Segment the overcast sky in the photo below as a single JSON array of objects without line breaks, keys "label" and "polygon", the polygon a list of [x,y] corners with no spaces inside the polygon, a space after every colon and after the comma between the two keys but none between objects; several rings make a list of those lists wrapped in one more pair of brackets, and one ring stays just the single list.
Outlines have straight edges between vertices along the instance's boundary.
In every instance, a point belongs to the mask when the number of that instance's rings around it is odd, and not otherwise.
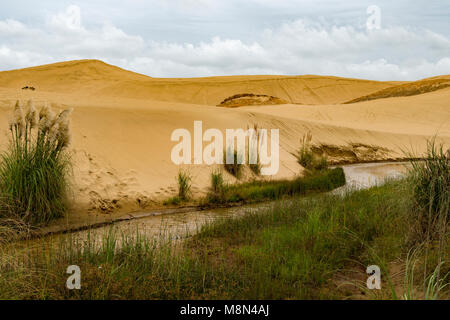
[{"label": "overcast sky", "polygon": [[[413,80],[443,74],[450,74],[450,1],[445,0],[256,0],[148,0],[32,1],[17,0],[0,2],[0,71],[74,59],[94,58],[154,77],[185,77],[242,74],[284,74],[289,75],[310,74],[331,75],[382,80]],[[368,6],[377,6],[368,11]]]}]

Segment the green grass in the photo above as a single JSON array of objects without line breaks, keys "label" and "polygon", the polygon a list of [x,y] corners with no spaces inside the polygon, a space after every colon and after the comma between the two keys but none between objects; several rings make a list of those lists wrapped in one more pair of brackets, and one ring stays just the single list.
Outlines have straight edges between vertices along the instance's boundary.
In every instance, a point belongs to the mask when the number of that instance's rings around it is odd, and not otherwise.
[{"label": "green grass", "polygon": [[[417,180],[422,171],[413,165],[411,178],[398,181],[389,181],[384,185],[343,195],[323,194],[296,196],[310,190],[323,191],[341,180],[342,170],[331,170],[296,181],[264,183],[254,182],[229,188],[244,199],[276,198],[282,195],[295,195],[242,215],[215,220],[203,225],[197,234],[181,242],[161,232],[160,239],[150,240],[138,233],[119,234],[112,229],[100,239],[90,235],[83,241],[69,235],[32,242],[10,243],[0,245],[0,298],[5,299],[323,299],[373,298],[382,299],[450,299],[448,252],[450,248],[448,229],[418,244],[417,217],[417,191]],[[382,290],[365,289],[365,270],[368,265],[379,265],[382,273]],[[65,272],[67,267],[73,264],[80,266],[82,273],[81,290],[67,290],[64,285],[68,276]],[[400,282],[394,278],[395,264],[406,267],[406,271],[400,271]],[[447,205],[442,202],[437,213]],[[439,220],[447,226],[449,220]],[[431,196],[428,204],[435,203]]]},{"label": "green grass", "polygon": [[293,180],[277,180],[269,181],[259,180],[240,184],[236,184],[225,186],[222,197],[217,197],[213,194],[207,197],[207,202],[204,204],[213,204],[217,202],[226,203],[230,203],[241,202],[245,203],[269,200],[276,200],[288,196],[304,194],[311,192],[323,192],[332,190],[345,184],[345,176],[342,168],[331,169],[313,173],[304,177],[300,177]]},{"label": "green grass", "polygon": [[243,161],[244,163],[243,159],[239,159],[237,150],[233,150],[233,162],[231,163],[227,163],[227,152],[229,152],[229,149],[228,151],[224,151],[224,163],[223,165],[225,170],[238,179],[240,179],[242,175],[242,171],[244,166]]},{"label": "green grass", "polygon": [[179,171],[177,176],[178,188],[178,197],[183,201],[185,201],[189,199],[191,195],[191,184],[192,178],[190,174],[188,172],[184,171]]},{"label": "green grass", "polygon": [[[73,240],[69,234],[60,239],[46,240],[24,249],[17,245],[3,246],[0,285],[0,298],[63,299],[301,299],[343,298],[351,297],[352,292],[341,291],[332,281],[347,268],[360,264],[364,266],[371,264],[384,265],[405,253],[408,246],[409,214],[412,193],[404,181],[349,194],[345,196],[319,195],[295,198],[290,201],[278,202],[269,208],[238,217],[221,219],[202,227],[200,233],[184,243],[176,243],[161,238],[159,244],[138,235],[120,235],[110,230],[100,241],[91,236],[86,242]],[[64,286],[67,276],[64,270],[71,264],[79,265],[82,270],[82,290],[67,290]]]},{"label": "green grass", "polygon": [[312,135],[309,132],[302,137],[301,146],[296,155],[298,163],[306,169],[310,171],[317,171],[324,170],[328,169],[328,161],[326,156],[321,156],[317,155],[312,151],[311,146]]},{"label": "green grass", "polygon": [[412,168],[410,177],[413,188],[414,194],[413,200],[415,209],[412,213],[417,220],[421,235],[423,240],[440,234],[446,230],[450,216],[450,150],[445,151],[442,145],[438,146],[433,140],[428,143],[428,156],[422,161],[412,162]]},{"label": "green grass", "polygon": [[224,202],[225,198],[225,194],[226,186],[223,177],[222,171],[218,170],[211,172],[211,184],[210,191],[207,196],[207,201],[210,203],[220,203]]},{"label": "green grass", "polygon": [[55,117],[52,111],[48,108],[43,108],[38,116],[30,100],[28,112],[24,116],[21,104],[17,103],[14,112],[14,116],[9,128],[10,136],[10,143],[7,150],[1,154],[0,163],[0,192],[2,196],[2,209],[0,215],[3,219],[16,219],[31,224],[41,224],[62,216],[67,210],[68,175],[70,167],[70,160],[68,155],[65,151],[70,139],[69,126],[69,111],[65,110]]}]

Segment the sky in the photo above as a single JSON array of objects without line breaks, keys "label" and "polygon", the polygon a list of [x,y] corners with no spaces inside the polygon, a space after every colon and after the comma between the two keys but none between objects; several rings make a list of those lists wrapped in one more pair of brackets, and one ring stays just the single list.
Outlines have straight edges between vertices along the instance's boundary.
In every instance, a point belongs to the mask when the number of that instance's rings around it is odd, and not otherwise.
[{"label": "sky", "polygon": [[307,74],[328,75],[379,80],[413,80],[450,73],[450,0],[339,0],[148,0],[32,1],[16,0],[0,2],[0,71],[76,59],[99,59],[117,66],[154,77],[189,77],[231,75],[264,74],[298,75]]}]

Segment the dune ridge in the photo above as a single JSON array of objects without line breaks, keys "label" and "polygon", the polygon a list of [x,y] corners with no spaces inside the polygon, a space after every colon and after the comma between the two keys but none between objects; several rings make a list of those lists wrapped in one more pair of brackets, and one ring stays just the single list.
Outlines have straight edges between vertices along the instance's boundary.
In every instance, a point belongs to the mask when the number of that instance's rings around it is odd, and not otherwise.
[{"label": "dune ridge", "polygon": [[330,104],[341,103],[395,85],[395,82],[385,82],[324,76],[315,76],[311,75],[297,76],[258,75],[254,76],[230,76],[195,78],[153,78],[116,67],[97,60],[78,60],[16,70],[0,72],[0,87],[21,88],[28,85],[42,91],[90,95],[110,96],[124,98],[134,98],[207,105],[217,105],[225,99],[238,93],[246,92],[277,97],[290,103],[305,104]]}]

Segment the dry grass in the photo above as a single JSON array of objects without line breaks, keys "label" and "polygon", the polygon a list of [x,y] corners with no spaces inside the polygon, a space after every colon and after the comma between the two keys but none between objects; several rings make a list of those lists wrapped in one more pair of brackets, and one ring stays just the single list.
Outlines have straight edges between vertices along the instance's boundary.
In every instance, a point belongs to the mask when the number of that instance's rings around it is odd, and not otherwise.
[{"label": "dry grass", "polygon": [[258,105],[272,105],[287,104],[288,102],[284,100],[277,97],[266,95],[260,94],[245,93],[241,94],[237,94],[233,96],[227,98],[222,101],[218,106],[232,108],[243,106]]},{"label": "dry grass", "polygon": [[363,101],[367,101],[385,98],[396,97],[401,97],[417,95],[434,91],[450,87],[450,80],[442,79],[437,79],[433,80],[423,80],[396,86],[384,89],[368,95],[351,100],[344,104],[349,104]]}]

